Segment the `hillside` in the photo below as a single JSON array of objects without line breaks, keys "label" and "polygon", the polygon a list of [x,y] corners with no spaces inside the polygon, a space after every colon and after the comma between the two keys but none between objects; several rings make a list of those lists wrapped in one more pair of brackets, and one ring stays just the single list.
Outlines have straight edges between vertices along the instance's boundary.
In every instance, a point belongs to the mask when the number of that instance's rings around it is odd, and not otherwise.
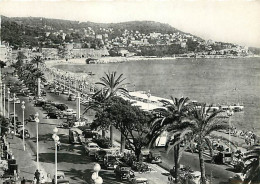
[{"label": "hillside", "polygon": [[44,27],[49,26],[53,27],[54,31],[61,30],[67,30],[71,28],[75,29],[79,29],[91,27],[93,30],[98,32],[101,28],[108,28],[106,29],[112,28],[115,30],[125,30],[125,29],[129,30],[138,31],[145,34],[153,32],[159,32],[164,34],[167,33],[181,32],[181,31],[174,28],[168,24],[158,23],[160,22],[148,21],[135,21],[116,23],[104,23],[84,22],[74,21],[58,19],[50,19],[38,17],[17,17],[11,18],[3,16],[2,17],[2,22],[5,23],[6,21],[17,22],[15,23],[26,25],[32,27]]}]

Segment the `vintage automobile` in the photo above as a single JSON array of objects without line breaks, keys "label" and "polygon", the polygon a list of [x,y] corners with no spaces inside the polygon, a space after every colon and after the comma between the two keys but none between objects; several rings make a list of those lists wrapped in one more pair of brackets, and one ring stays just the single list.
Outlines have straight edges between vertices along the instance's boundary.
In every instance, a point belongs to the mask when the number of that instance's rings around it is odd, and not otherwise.
[{"label": "vintage automobile", "polygon": [[142,162],[143,163],[137,162],[133,162],[132,166],[131,167],[134,171],[138,171],[140,173],[146,172],[151,170],[150,169],[148,165],[146,163]]},{"label": "vintage automobile", "polygon": [[162,161],[161,157],[161,153],[158,151],[152,150],[154,151],[150,151],[148,156],[147,161],[151,163],[161,163]]},{"label": "vintage automobile", "polygon": [[44,104],[42,107],[42,109],[46,111],[50,108],[54,106],[51,104]]},{"label": "vintage automobile", "polygon": [[35,118],[36,118],[34,114],[30,114],[28,119],[24,120],[30,122],[35,122]]},{"label": "vintage automobile", "polygon": [[55,104],[55,107],[62,111],[69,109],[67,108],[69,107],[65,104]]},{"label": "vintage automobile", "polygon": [[37,99],[39,100],[35,100],[34,105],[34,106],[39,107],[43,106],[45,104],[45,100],[43,100]]},{"label": "vintage automobile", "polygon": [[[64,172],[61,171],[57,171],[57,183],[60,184],[69,184],[69,180],[65,179],[65,175]],[[55,174],[54,177],[52,181],[53,184],[55,184]]]},{"label": "vintage automobile", "polygon": [[96,150],[94,157],[95,161],[100,162],[102,162],[103,161],[105,156],[107,153],[105,150],[101,149],[97,151]]},{"label": "vintage automobile", "polygon": [[46,119],[52,118],[50,119],[60,119],[60,111],[57,111],[53,110],[55,111],[48,112],[46,116]]},{"label": "vintage automobile", "polygon": [[64,90],[63,89],[62,94],[67,94],[68,96],[69,92],[68,90]]},{"label": "vintage automobile", "polygon": [[228,183],[231,184],[240,184],[244,183],[245,175],[242,173],[236,173],[236,175],[232,177],[229,178]]},{"label": "vintage automobile", "polygon": [[83,144],[84,149],[86,154],[89,156],[94,156],[95,154],[100,148],[96,143],[90,142],[89,143]]},{"label": "vintage automobile", "polygon": [[68,98],[68,101],[75,101],[76,99],[76,95],[74,94],[70,94]]},{"label": "vintage automobile", "polygon": [[82,136],[83,131],[78,128],[70,128],[69,131],[69,142],[73,144],[81,144],[83,139],[83,134]]},{"label": "vintage automobile", "polygon": [[117,158],[114,154],[106,154],[104,157],[103,164],[105,169],[113,169],[119,164],[119,160]]},{"label": "vintage automobile", "polygon": [[76,112],[72,109],[66,109],[66,110],[61,112],[63,113],[61,114],[63,118],[69,116],[73,115],[76,116]]},{"label": "vintage automobile", "polygon": [[[26,128],[24,131],[25,140],[26,138],[30,138],[30,134],[28,130]],[[20,138],[23,138],[23,130],[20,130],[19,135]]]},{"label": "vintage automobile", "polygon": [[148,179],[146,178],[134,178],[129,182],[132,184],[149,184]]},{"label": "vintage automobile", "polygon": [[114,171],[114,172],[116,175],[116,179],[122,181],[122,180],[126,180],[131,181],[135,176],[134,171],[131,170],[131,166],[130,168],[128,165],[121,163],[123,164],[119,163],[121,164],[117,165]]},{"label": "vintage automobile", "polygon": [[46,96],[46,92],[45,91],[41,91],[41,96]]},{"label": "vintage automobile", "polygon": [[141,151],[141,153],[143,157],[143,161],[147,161],[148,157],[150,153],[150,150],[147,148],[142,148]]}]

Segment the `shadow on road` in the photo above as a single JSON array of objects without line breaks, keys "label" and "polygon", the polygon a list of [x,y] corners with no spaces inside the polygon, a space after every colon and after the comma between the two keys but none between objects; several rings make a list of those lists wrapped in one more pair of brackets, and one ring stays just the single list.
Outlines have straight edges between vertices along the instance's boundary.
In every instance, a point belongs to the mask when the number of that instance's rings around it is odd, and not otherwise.
[{"label": "shadow on road", "polygon": [[[87,158],[81,155],[68,153],[58,152],[58,161],[59,163],[62,162],[76,164],[85,164],[90,162],[91,161]],[[40,153],[39,156],[39,160],[40,162],[53,163],[55,162],[55,155],[54,151],[53,153]]]},{"label": "shadow on road", "polygon": [[[67,177],[68,175],[72,181],[73,179],[74,181],[73,183],[77,181],[78,177],[79,178],[85,181],[85,182],[90,184],[91,182],[91,177],[93,173],[93,170],[91,169],[87,169],[83,171],[81,170],[71,169],[68,171],[63,171]],[[99,172],[99,176],[101,176],[104,182],[102,183],[111,184],[121,184],[128,183],[128,181],[116,181],[116,178],[114,173],[113,170],[102,170]],[[94,162],[93,165],[94,167]]]},{"label": "shadow on road", "polygon": [[[39,143],[41,141],[45,142],[46,141],[53,141],[53,137],[52,139],[53,134],[51,133],[50,133],[43,135],[39,135],[38,138]],[[60,142],[63,143],[68,143],[68,135],[62,134],[58,134],[59,138],[60,138]],[[36,143],[36,137],[32,137],[32,138],[29,139]]]}]

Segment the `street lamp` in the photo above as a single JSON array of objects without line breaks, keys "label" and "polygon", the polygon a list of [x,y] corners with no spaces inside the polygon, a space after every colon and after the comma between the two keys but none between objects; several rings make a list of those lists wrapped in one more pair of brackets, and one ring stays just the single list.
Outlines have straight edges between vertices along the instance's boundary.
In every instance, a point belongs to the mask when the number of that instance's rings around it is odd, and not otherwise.
[{"label": "street lamp", "polygon": [[37,141],[36,139],[37,147],[37,168],[39,171],[39,153],[38,138],[38,130],[39,118],[39,114],[37,111],[35,115],[36,129],[36,137]]},{"label": "street lamp", "polygon": [[9,116],[7,116],[9,120],[10,114],[10,100],[9,102],[10,94],[10,88],[6,89],[9,90],[7,92],[8,96],[7,94],[8,100],[8,107],[7,111],[8,109],[8,114],[7,115]]},{"label": "street lamp", "polygon": [[15,98],[16,100],[15,96],[15,92],[13,95],[14,109],[14,133],[16,136],[16,118],[15,105]]},{"label": "street lamp", "polygon": [[230,127],[230,117],[234,114],[232,113],[234,113],[232,109],[228,109],[230,110],[227,110],[227,115],[229,118],[228,120],[229,126],[229,151],[231,151],[231,147],[230,143],[231,139],[231,135],[230,134],[231,134],[230,129],[231,125]]},{"label": "street lamp", "polygon": [[55,143],[55,184],[57,184],[57,147],[59,139],[59,136],[57,135],[58,131],[58,129],[56,126],[53,130],[54,133],[52,137]]},{"label": "street lamp", "polygon": [[92,180],[93,180],[95,184],[102,184],[103,183],[103,179],[99,176],[98,177],[98,173],[101,169],[101,166],[97,163],[96,163],[93,168],[94,172],[92,175]]},{"label": "street lamp", "polygon": [[24,111],[25,107],[25,103],[23,100],[22,104],[21,108],[22,108],[23,115],[22,115],[23,129],[23,142],[24,152],[25,150],[25,142],[24,129]]},{"label": "street lamp", "polygon": [[3,86],[3,93],[4,91],[3,96],[3,115],[5,118],[5,83]]}]

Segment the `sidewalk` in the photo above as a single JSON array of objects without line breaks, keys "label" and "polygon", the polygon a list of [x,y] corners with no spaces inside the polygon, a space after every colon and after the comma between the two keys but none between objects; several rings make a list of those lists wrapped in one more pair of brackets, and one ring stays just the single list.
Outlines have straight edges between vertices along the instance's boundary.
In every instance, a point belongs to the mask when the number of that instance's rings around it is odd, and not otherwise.
[{"label": "sidewalk", "polygon": [[[7,138],[7,142],[10,143],[10,150],[11,150],[15,160],[16,160],[18,167],[18,171],[20,179],[26,178],[25,179],[33,180],[34,178],[34,174],[37,168],[37,165],[35,161],[35,157],[29,146],[27,144],[24,152],[23,147],[22,139],[16,136],[14,136],[12,140],[11,135],[8,135]],[[40,164],[40,169],[42,172],[44,176],[44,178],[47,178],[47,174]]]}]

